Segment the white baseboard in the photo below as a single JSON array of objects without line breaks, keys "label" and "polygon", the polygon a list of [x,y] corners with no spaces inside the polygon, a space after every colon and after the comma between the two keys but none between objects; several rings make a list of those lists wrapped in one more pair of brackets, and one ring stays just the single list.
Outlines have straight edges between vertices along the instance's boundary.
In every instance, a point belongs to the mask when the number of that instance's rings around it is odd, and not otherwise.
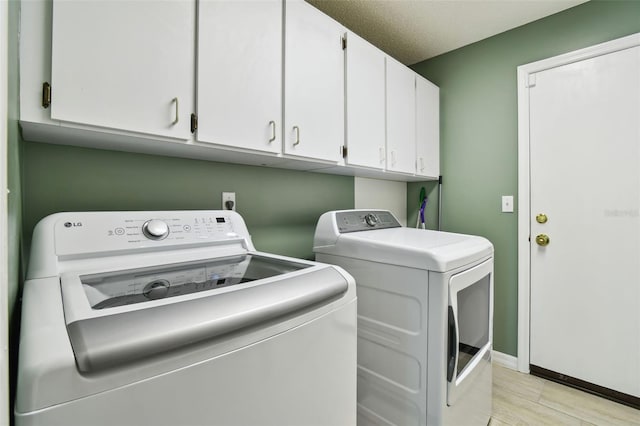
[{"label": "white baseboard", "polygon": [[492,359],[495,363],[507,368],[517,371],[518,368],[517,357],[493,350],[492,353]]}]

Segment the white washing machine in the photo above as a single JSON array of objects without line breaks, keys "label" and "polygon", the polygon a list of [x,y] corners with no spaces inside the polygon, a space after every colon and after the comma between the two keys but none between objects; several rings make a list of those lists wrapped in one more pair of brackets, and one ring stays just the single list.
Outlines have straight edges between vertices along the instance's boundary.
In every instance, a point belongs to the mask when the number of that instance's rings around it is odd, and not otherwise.
[{"label": "white washing machine", "polygon": [[256,252],[242,217],[232,211],[164,211],[156,212],[120,212],[58,213],[45,218],[35,227],[28,276],[24,288],[15,415],[16,425],[242,425],[353,425],[356,421],[356,299],[354,279],[340,267]]},{"label": "white washing machine", "polygon": [[314,244],[315,260],[341,266],[356,278],[358,299],[358,425],[487,425],[491,417],[492,378],[491,359],[493,315],[493,246],[487,239],[480,237],[402,227],[389,211],[349,210],[328,212],[321,216],[317,225]]}]

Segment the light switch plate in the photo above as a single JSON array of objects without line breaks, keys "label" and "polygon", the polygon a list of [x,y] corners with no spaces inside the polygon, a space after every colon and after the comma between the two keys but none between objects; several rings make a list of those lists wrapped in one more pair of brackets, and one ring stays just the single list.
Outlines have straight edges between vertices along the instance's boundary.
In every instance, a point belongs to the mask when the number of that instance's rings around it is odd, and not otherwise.
[{"label": "light switch plate", "polygon": [[509,213],[513,213],[514,211],[513,200],[513,196],[511,195],[504,195],[506,196],[502,196],[502,212]]}]

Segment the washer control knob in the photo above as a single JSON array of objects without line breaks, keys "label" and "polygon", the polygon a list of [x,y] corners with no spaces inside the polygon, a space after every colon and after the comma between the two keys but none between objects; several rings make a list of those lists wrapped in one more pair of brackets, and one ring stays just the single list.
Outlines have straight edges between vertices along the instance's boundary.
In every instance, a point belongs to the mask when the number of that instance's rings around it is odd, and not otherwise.
[{"label": "washer control knob", "polygon": [[379,220],[378,219],[374,214],[370,213],[365,216],[365,221],[368,226],[373,227],[377,224]]},{"label": "washer control knob", "polygon": [[162,220],[153,219],[145,222],[142,227],[143,234],[148,238],[154,240],[161,240],[165,238],[169,235],[169,226]]},{"label": "washer control knob", "polygon": [[167,296],[169,292],[170,285],[169,281],[163,279],[159,279],[149,283],[145,286],[143,290],[143,294],[147,299],[154,300],[163,298]]}]

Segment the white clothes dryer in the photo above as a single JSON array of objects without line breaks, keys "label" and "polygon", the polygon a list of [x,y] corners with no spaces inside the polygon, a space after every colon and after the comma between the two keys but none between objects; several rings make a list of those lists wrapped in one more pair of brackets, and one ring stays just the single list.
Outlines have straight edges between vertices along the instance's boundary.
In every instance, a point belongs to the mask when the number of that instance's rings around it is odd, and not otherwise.
[{"label": "white clothes dryer", "polygon": [[256,251],[242,217],[233,211],[163,211],[155,212],[101,212],[59,213],[46,217],[35,227],[27,281],[24,287],[15,413],[16,425],[226,425],[354,425],[356,420],[356,300],[354,279],[340,268]]},{"label": "white clothes dryer", "polygon": [[417,425],[487,425],[491,417],[492,379],[491,357],[493,318],[493,245],[481,237],[402,227],[390,212],[381,210],[347,210],[324,213],[318,220],[314,241],[315,260],[341,266],[355,277],[358,299],[358,426],[386,424],[402,426]]}]

